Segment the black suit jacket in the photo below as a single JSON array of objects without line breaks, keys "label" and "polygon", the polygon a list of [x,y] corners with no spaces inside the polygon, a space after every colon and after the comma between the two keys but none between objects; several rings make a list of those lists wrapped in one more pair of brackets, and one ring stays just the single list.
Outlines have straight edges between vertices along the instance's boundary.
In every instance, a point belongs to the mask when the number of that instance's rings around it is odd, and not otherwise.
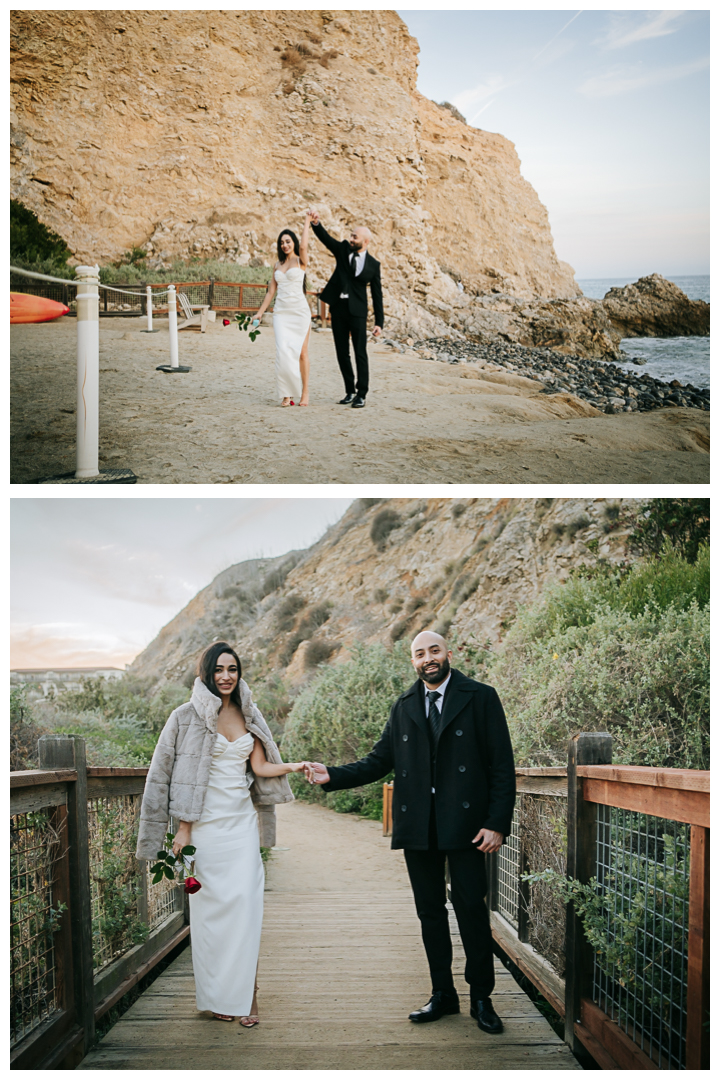
[{"label": "black suit jacket", "polygon": [[352,273],[349,260],[353,250],[347,240],[340,241],[330,236],[321,224],[311,226],[314,233],[336,258],[336,267],[329,281],[321,293],[320,298],[331,306],[339,300],[341,293],[348,294],[349,314],[367,319],[368,310],[367,295],[367,285],[370,285],[373,303],[374,320],[375,326],[384,327],[384,317],[380,265],[378,261],[366,251],[363,271],[355,277]]},{"label": "black suit jacket", "polygon": [[[439,849],[448,850],[467,848],[482,827],[509,835],[516,793],[514,758],[504,712],[496,690],[453,669],[445,696],[441,717],[441,732],[435,754],[435,803]],[[396,700],[381,736],[368,755],[356,763],[328,768],[330,780],[323,788],[328,791],[350,788],[379,780],[395,768],[392,848],[428,850],[433,764],[433,750],[425,714],[424,685],[420,679]]]}]

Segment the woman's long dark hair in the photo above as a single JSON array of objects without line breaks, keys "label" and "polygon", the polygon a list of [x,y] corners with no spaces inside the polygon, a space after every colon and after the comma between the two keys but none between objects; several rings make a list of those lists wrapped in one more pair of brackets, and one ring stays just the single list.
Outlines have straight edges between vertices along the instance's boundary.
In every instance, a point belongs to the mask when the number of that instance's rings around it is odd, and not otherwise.
[{"label": "woman's long dark hair", "polygon": [[[284,235],[290,236],[294,246],[294,253],[300,260],[300,250],[298,237],[292,230],[288,229],[282,230],[277,239],[277,245],[278,261],[283,264],[286,260],[286,256],[281,247],[281,240]],[[303,292],[306,293],[306,276],[303,277]]]},{"label": "woman's long dark hair", "polygon": [[239,689],[239,682],[242,673],[241,662],[235,650],[227,642],[215,642],[206,648],[198,661],[197,674],[209,691],[217,697],[222,697],[216,686],[214,674],[219,656],[225,653],[230,654],[234,657],[238,667],[238,682],[231,695],[231,702],[241,709],[241,701]]}]

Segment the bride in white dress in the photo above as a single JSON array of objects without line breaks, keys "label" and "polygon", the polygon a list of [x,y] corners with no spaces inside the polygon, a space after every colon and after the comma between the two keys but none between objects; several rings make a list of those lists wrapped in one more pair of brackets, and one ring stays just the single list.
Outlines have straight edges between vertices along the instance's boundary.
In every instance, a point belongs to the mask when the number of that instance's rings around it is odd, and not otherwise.
[{"label": "bride in white dress", "polygon": [[238,1016],[242,1025],[249,1028],[259,1023],[256,979],[263,913],[264,873],[260,851],[257,815],[249,792],[253,777],[247,776],[248,761],[254,776],[275,777],[303,770],[306,763],[269,764],[260,740],[247,729],[239,698],[240,664],[236,653],[223,642],[209,648],[200,663],[208,665],[202,681],[221,699],[207,789],[200,819],[194,822],[181,821],[172,846],[176,855],[186,844],[196,846],[194,871],[202,888],[190,897],[191,948],[198,1011],[211,1011],[217,1019],[229,1021]]},{"label": "bride in white dress", "polygon": [[278,392],[282,407],[298,404],[306,407],[309,403],[309,359],[308,346],[311,321],[310,311],[305,294],[305,277],[308,261],[308,244],[311,216],[308,212],[300,241],[292,230],[284,229],[280,234],[277,242],[278,258],[266,296],[253,321],[257,326],[274,298],[273,322],[276,344],[275,366]]}]

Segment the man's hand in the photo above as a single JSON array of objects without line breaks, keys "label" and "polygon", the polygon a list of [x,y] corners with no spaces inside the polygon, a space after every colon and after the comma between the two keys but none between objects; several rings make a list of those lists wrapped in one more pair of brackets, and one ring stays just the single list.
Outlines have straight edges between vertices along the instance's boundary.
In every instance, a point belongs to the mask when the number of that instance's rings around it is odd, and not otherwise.
[{"label": "man's hand", "polygon": [[311,784],[323,784],[329,782],[330,779],[329,774],[324,764],[311,762],[307,771],[306,775]]},{"label": "man's hand", "polygon": [[320,221],[319,214],[317,211],[311,210],[309,212],[311,219],[311,223],[314,225],[318,225]]},{"label": "man's hand", "polygon": [[501,833],[485,828],[482,828],[472,842],[476,845],[478,850],[484,853],[493,853],[499,850],[502,845],[504,837]]},{"label": "man's hand", "polygon": [[372,332],[372,336],[376,338],[380,336],[382,332],[382,328],[375,326]]}]

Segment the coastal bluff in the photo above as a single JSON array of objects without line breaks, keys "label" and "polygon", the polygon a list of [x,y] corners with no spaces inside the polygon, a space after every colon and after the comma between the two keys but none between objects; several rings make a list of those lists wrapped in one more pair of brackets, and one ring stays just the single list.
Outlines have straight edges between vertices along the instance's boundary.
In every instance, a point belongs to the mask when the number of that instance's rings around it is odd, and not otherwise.
[{"label": "coastal bluff", "polygon": [[[12,194],[69,243],[77,262],[116,261],[133,248],[144,248],[152,265],[162,265],[172,258],[215,257],[253,265],[272,262],[276,236],[282,226],[298,227],[308,203],[316,205],[329,232],[342,235],[356,222],[368,223],[375,236],[373,249],[382,262],[389,320],[416,334],[461,326],[454,310],[474,296],[501,293],[521,298],[569,299],[581,295],[570,266],[556,258],[546,209],[524,176],[513,144],[502,136],[473,128],[416,91],[418,44],[394,11],[23,11],[11,13],[13,107],[11,120]],[[313,243],[310,288],[326,281],[332,262],[323,247]]]}]

